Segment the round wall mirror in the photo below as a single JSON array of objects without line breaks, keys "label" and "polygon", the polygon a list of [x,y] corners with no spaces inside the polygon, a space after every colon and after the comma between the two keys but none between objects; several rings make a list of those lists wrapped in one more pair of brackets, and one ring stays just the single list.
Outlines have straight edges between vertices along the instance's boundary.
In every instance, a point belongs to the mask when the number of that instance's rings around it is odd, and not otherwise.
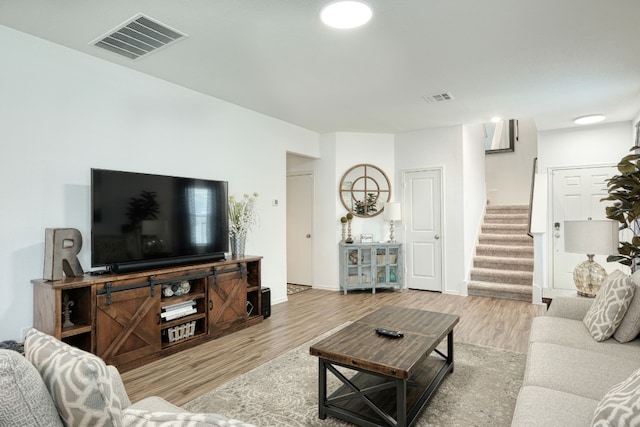
[{"label": "round wall mirror", "polygon": [[384,204],[390,200],[391,193],[390,182],[386,174],[379,168],[371,164],[358,164],[346,171],[342,178],[339,188],[339,196],[345,208],[355,216],[366,218],[372,217],[380,214],[384,209]]}]

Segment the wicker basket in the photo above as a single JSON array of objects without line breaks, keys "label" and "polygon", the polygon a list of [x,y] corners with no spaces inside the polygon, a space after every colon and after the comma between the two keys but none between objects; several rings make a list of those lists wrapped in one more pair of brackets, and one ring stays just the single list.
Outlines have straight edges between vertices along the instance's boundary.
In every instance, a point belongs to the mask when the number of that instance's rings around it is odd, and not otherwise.
[{"label": "wicker basket", "polygon": [[[385,259],[386,256],[383,254],[378,254],[377,257],[377,264],[379,265],[383,265],[387,263]],[[388,254],[388,263],[391,264],[396,264],[397,258],[397,254]]]},{"label": "wicker basket", "polygon": [[[348,278],[348,284],[358,284],[358,276],[356,275],[349,275]],[[361,277],[361,283],[367,283],[368,277],[366,274],[362,274]]]},{"label": "wicker basket", "polygon": [[176,342],[190,337],[194,335],[195,331],[196,321],[192,321],[173,327],[167,329],[167,338],[170,343]]}]

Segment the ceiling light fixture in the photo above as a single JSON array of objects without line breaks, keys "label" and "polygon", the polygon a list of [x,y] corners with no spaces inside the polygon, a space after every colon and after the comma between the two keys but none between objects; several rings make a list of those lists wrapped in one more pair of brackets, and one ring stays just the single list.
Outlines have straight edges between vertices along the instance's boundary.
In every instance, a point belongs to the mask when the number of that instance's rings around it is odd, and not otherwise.
[{"label": "ceiling light fixture", "polygon": [[492,123],[497,123],[503,120],[502,117],[498,116],[495,116],[490,119]]},{"label": "ceiling light fixture", "polygon": [[362,1],[347,0],[345,1],[337,1],[331,2],[324,6],[320,14],[322,22],[331,27],[342,29],[349,29],[359,27],[367,23],[372,18],[372,10],[370,6]]},{"label": "ceiling light fixture", "polygon": [[574,123],[580,125],[584,125],[597,123],[602,121],[605,120],[605,116],[602,114],[591,114],[593,115],[588,115],[579,117],[574,119]]}]

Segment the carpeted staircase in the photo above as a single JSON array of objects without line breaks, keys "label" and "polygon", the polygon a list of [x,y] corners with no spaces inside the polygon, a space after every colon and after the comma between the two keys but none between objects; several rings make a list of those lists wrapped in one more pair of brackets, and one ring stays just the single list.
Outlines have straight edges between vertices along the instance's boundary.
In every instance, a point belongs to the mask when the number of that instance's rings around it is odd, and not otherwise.
[{"label": "carpeted staircase", "polygon": [[487,206],[484,221],[479,238],[468,288],[469,295],[528,301],[532,301],[533,265],[533,239],[527,235],[528,227],[528,215],[529,207],[525,205]]}]

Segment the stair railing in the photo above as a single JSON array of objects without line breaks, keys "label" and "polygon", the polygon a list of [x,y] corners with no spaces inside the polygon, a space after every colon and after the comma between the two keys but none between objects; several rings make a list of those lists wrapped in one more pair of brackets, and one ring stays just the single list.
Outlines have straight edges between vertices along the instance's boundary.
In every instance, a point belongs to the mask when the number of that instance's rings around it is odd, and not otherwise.
[{"label": "stair railing", "polygon": [[537,157],[533,159],[532,176],[530,190],[529,208],[528,217],[528,229],[527,234],[533,238],[533,235],[531,229],[532,220],[533,202],[534,191],[535,183],[537,172],[537,163],[538,159]]}]

